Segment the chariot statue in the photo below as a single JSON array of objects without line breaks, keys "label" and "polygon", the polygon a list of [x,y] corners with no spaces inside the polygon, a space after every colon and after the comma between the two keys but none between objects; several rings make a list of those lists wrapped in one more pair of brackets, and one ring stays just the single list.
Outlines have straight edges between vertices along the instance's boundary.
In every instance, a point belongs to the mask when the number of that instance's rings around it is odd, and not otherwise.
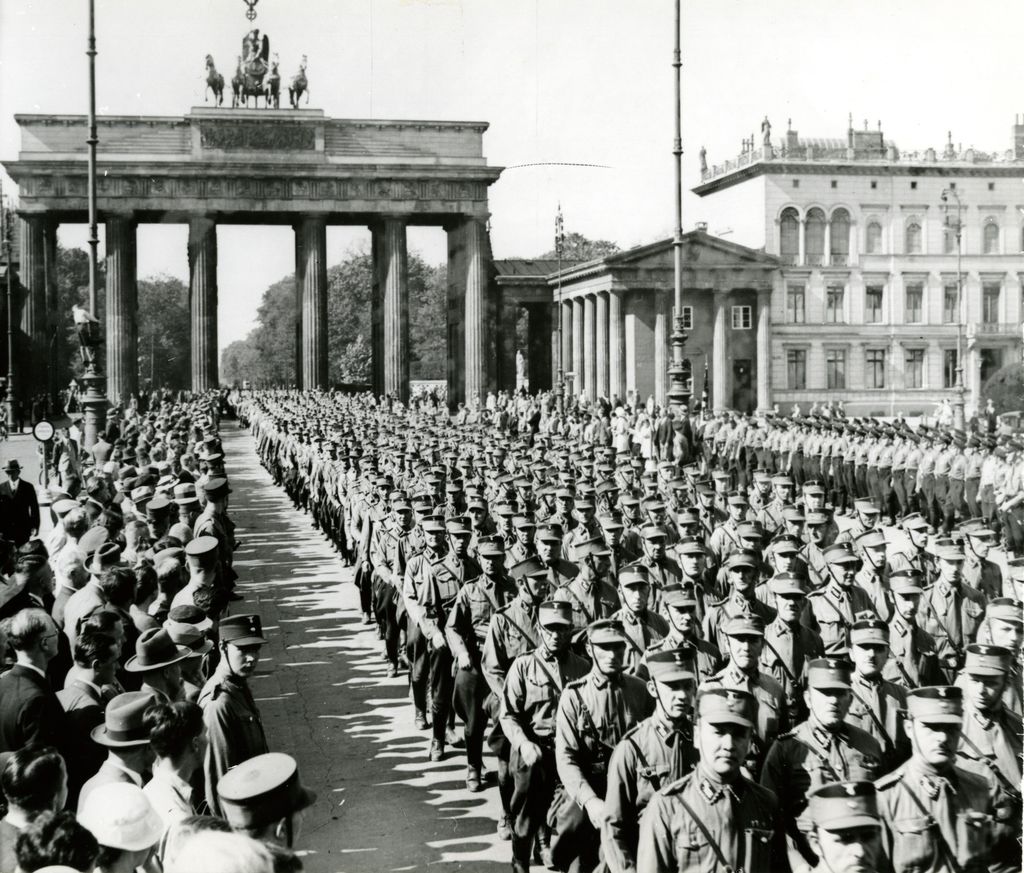
[{"label": "chariot statue", "polygon": [[242,42],[242,52],[238,57],[235,75],[232,80],[233,97],[232,107],[243,105],[248,108],[250,98],[254,98],[254,105],[258,108],[260,96],[269,104],[264,80],[269,70],[270,46],[269,37],[256,28],[247,33]]}]

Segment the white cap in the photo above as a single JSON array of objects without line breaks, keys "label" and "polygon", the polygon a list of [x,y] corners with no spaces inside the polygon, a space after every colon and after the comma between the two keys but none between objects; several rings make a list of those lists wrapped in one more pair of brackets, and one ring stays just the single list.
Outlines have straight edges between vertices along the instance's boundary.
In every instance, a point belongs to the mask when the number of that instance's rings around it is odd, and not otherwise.
[{"label": "white cap", "polygon": [[132,852],[150,848],[158,842],[164,831],[163,822],[140,787],[129,783],[109,783],[97,787],[86,796],[84,805],[77,820],[92,833],[100,845]]}]

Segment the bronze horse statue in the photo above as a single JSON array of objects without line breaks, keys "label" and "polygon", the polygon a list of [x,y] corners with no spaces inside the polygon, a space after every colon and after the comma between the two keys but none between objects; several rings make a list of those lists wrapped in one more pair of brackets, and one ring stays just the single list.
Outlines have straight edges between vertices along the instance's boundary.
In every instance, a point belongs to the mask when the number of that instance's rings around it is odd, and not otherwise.
[{"label": "bronze horse statue", "polygon": [[298,109],[301,96],[305,93],[307,106],[309,102],[309,90],[308,81],[306,76],[307,56],[303,55],[296,75],[292,77],[289,87],[289,97],[292,108]]},{"label": "bronze horse statue", "polygon": [[268,71],[269,47],[269,40],[266,35],[260,36],[259,30],[255,29],[245,36],[242,46],[242,54],[238,56],[235,75],[232,79],[233,99],[232,106],[236,107],[243,103],[248,108],[249,97],[254,98],[256,108],[260,97],[268,99],[264,81]]},{"label": "bronze horse statue", "polygon": [[265,86],[265,95],[267,108],[280,109],[280,84],[279,61],[277,55],[275,54],[271,63],[269,72],[266,79]]},{"label": "bronze horse statue", "polygon": [[208,54],[205,59],[206,75],[206,87],[204,91],[204,102],[208,102],[209,92],[212,91],[215,98],[215,105],[218,106],[222,105],[224,88],[225,84],[223,75],[217,71],[212,56]]}]

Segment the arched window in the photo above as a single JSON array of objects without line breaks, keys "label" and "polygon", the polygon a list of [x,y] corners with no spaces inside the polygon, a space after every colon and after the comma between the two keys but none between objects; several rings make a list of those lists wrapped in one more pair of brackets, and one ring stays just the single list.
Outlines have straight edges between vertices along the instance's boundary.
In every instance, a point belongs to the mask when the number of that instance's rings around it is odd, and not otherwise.
[{"label": "arched window", "polygon": [[866,230],[866,251],[870,254],[882,254],[882,227],[879,221],[872,221],[868,223]]},{"label": "arched window", "polygon": [[834,265],[846,265],[849,259],[850,217],[848,211],[843,208],[839,208],[832,212],[830,234],[830,263]]},{"label": "arched window", "polygon": [[920,224],[917,220],[912,220],[906,225],[905,234],[905,254],[918,254],[922,253],[922,229]]},{"label": "arched window", "polygon": [[1000,229],[998,224],[994,219],[990,219],[985,224],[983,230],[983,254],[999,254],[999,233]]},{"label": "arched window", "polygon": [[784,210],[780,218],[780,253],[783,263],[793,264],[797,262],[799,250],[799,236],[800,228],[798,214],[795,208],[789,207]]},{"label": "arched window", "polygon": [[823,262],[825,229],[826,220],[824,212],[820,209],[814,208],[807,213],[805,225],[805,257],[808,265],[819,265]]}]

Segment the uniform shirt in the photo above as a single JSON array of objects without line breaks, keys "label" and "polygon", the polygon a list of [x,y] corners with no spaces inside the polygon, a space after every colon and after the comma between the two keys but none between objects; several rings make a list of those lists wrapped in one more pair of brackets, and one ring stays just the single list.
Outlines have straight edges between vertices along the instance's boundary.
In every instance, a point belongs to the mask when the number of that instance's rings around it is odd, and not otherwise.
[{"label": "uniform shirt", "polygon": [[721,651],[728,651],[727,641],[722,629],[729,619],[742,615],[755,615],[763,619],[766,624],[774,620],[777,611],[753,596],[748,600],[736,592],[732,592],[728,597],[714,603],[708,608],[702,623],[702,636],[713,643]]},{"label": "uniform shirt", "polygon": [[714,555],[718,564],[723,564],[726,558],[734,552],[740,549],[742,544],[736,526],[731,519],[716,527],[708,542],[708,548]]},{"label": "uniform shirt", "polygon": [[874,611],[880,620],[887,622],[890,620],[894,610],[891,591],[884,577],[882,568],[872,569],[866,561],[854,578],[854,585],[864,590],[870,598]]},{"label": "uniform shirt", "polygon": [[[775,873],[788,870],[782,824],[779,815],[779,800],[772,792],[741,776],[725,785],[705,768],[699,765],[694,772],[673,783],[652,798],[641,817],[636,868],[641,871],[678,871],[682,873],[725,873],[726,869],[746,871],[750,873]],[[704,833],[705,828],[715,841],[729,866],[722,866]],[[703,828],[693,819],[698,816]]]},{"label": "uniform shirt", "polygon": [[996,782],[1005,790],[1012,788],[1018,791],[1022,778],[1022,717],[1001,707],[994,713],[984,713],[969,707],[965,707],[961,739],[958,751],[958,765]]},{"label": "uniform shirt", "polygon": [[700,689],[718,687],[735,690],[746,690],[756,698],[758,705],[757,721],[755,725],[755,733],[763,750],[767,748],[777,735],[789,728],[785,694],[782,685],[770,676],[759,672],[748,674],[729,664],[716,675],[702,684]]},{"label": "uniform shirt", "polygon": [[613,751],[609,767],[607,789],[605,799],[609,822],[602,832],[603,856],[611,871],[636,871],[640,817],[655,793],[691,772],[697,764],[699,756],[693,742],[692,727],[689,723],[675,727],[659,710],[626,734]]},{"label": "uniform shirt", "polygon": [[951,667],[959,666],[959,661],[964,649],[974,638],[984,615],[985,600],[982,594],[962,584],[955,588],[940,580],[925,590],[919,604],[917,618],[918,625],[935,640],[940,661],[944,666]]},{"label": "uniform shirt", "polygon": [[582,808],[594,797],[603,797],[609,759],[612,751],[628,730],[652,713],[654,705],[644,682],[630,675],[611,679],[593,668],[586,677],[567,685],[559,702],[556,723],[555,746],[558,775],[568,795]]},{"label": "uniform shirt", "polygon": [[635,674],[645,680],[649,678],[647,662],[652,654],[682,647],[690,647],[694,649],[696,658],[693,671],[699,684],[704,681],[711,678],[721,671],[724,665],[721,653],[715,645],[698,636],[682,637],[674,628],[670,628],[668,635],[661,639],[650,643]]},{"label": "uniform shirt", "polygon": [[492,692],[499,701],[502,697],[505,678],[516,657],[534,650],[538,646],[539,632],[537,621],[537,604],[529,604],[518,596],[505,606],[499,609],[492,615],[484,644],[481,665],[482,672]]},{"label": "uniform shirt", "polygon": [[502,730],[513,749],[521,750],[525,742],[532,742],[550,750],[554,748],[555,718],[561,694],[566,684],[582,678],[591,670],[589,662],[567,650],[559,658],[543,647],[515,658],[506,679],[500,705],[500,722]]},{"label": "uniform shirt", "polygon": [[759,669],[773,678],[783,687],[790,715],[797,709],[802,709],[803,674],[807,660],[824,656],[824,645],[820,635],[799,622],[794,625],[789,625],[777,618],[765,628],[765,642],[759,660]]},{"label": "uniform shirt", "polygon": [[875,609],[870,597],[863,589],[856,585],[845,588],[834,581],[825,587],[809,594],[807,599],[809,614],[809,625],[821,635],[827,653],[846,646],[847,630],[861,613],[866,613],[871,617],[875,617]]},{"label": "uniform shirt", "polygon": [[572,619],[574,630],[583,631],[595,620],[611,617],[621,607],[619,596],[614,586],[606,580],[593,578],[584,572],[551,594],[553,600],[570,603],[572,610]]},{"label": "uniform shirt", "polygon": [[1004,582],[1002,570],[999,565],[989,559],[979,560],[968,552],[961,572],[963,584],[979,592],[989,599],[997,598],[1002,596]]},{"label": "uniform shirt", "polygon": [[622,622],[627,641],[626,662],[626,671],[634,675],[638,672],[644,654],[651,643],[659,641],[669,634],[670,626],[666,619],[649,609],[637,614],[624,607],[612,616]]},{"label": "uniform shirt", "polygon": [[222,815],[216,788],[219,778],[231,768],[255,756],[269,752],[259,711],[246,681],[230,672],[226,660],[221,661],[213,676],[209,678],[201,691],[197,702],[202,709],[208,733],[209,744],[204,765],[206,780],[206,799],[214,815]]},{"label": "uniform shirt", "polygon": [[450,648],[456,659],[464,653],[470,656],[474,664],[478,663],[493,614],[513,599],[518,591],[515,585],[507,576],[502,575],[496,578],[482,576],[464,585],[458,593],[445,628],[445,634]]},{"label": "uniform shirt", "polygon": [[853,699],[845,720],[849,724],[856,726],[873,737],[881,747],[883,754],[883,770],[889,770],[906,760],[910,753],[909,743],[904,730],[903,715],[906,710],[907,689],[879,676],[871,679],[854,672],[851,681]]},{"label": "uniform shirt", "polygon": [[916,625],[915,621],[908,621],[898,614],[893,617],[890,626],[890,656],[883,669],[883,678],[887,681],[897,684],[907,689],[945,683],[938,666],[936,648],[932,637]]}]

